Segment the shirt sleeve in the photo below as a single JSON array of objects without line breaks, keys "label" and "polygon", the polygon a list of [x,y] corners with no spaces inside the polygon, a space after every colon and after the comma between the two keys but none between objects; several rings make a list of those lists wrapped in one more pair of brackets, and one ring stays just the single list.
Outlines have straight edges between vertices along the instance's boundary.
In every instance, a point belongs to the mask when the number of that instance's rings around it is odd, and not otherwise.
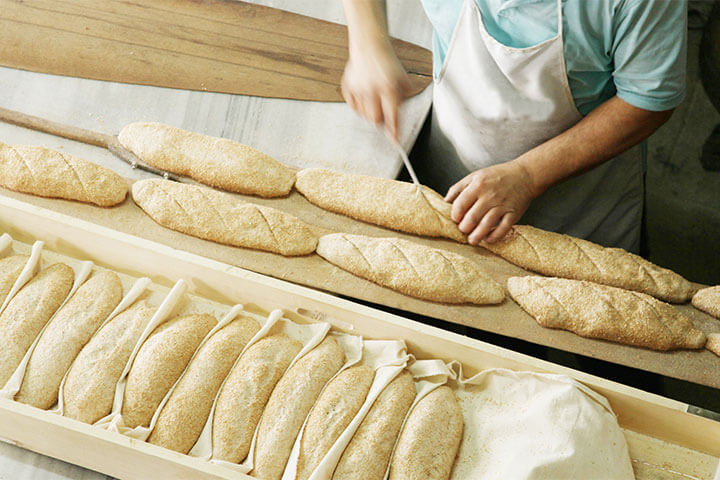
[{"label": "shirt sleeve", "polygon": [[687,37],[687,0],[625,0],[619,8],[614,23],[615,32],[612,55],[614,66],[613,76],[618,96],[625,101],[639,108],[654,111],[668,110],[677,107],[684,99],[686,87]]}]

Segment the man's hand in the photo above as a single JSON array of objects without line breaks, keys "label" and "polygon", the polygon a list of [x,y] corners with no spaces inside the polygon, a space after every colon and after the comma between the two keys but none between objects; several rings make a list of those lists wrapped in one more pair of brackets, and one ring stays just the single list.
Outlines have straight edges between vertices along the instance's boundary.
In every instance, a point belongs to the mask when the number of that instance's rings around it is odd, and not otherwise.
[{"label": "man's hand", "polygon": [[491,243],[502,238],[522,216],[536,195],[531,176],[521,163],[513,161],[475,171],[465,177],[450,188],[444,200],[453,203],[451,216],[453,220],[459,224],[459,229],[468,236],[469,243],[475,245],[484,240]]},{"label": "man's hand", "polygon": [[386,129],[394,138],[398,139],[398,110],[401,103],[406,97],[410,88],[410,82],[406,72],[390,47],[371,49],[365,51],[352,53],[346,66],[342,80],[342,94],[349,106],[368,120],[376,124],[384,124]]}]

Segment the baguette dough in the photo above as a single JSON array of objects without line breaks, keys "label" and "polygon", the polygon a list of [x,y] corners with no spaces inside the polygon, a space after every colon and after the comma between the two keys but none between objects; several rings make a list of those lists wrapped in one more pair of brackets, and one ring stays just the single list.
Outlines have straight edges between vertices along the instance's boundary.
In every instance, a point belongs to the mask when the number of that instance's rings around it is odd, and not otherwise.
[{"label": "baguette dough", "polygon": [[322,236],[318,242],[317,253],[328,261],[356,275],[381,285],[414,297],[439,302],[458,303],[493,304],[501,303],[505,297],[504,289],[483,271],[480,266],[460,255],[451,252],[425,246],[397,238],[377,238],[339,233]]},{"label": "baguette dough", "polygon": [[466,244],[467,239],[450,217],[451,207],[438,193],[423,185],[419,191],[415,184],[369,176],[347,174],[325,169],[307,169],[297,172],[296,189],[311,202],[324,209],[370,223],[396,230],[423,236],[448,238]]},{"label": "baguette dough", "polygon": [[690,299],[694,291],[692,285],[681,276],[667,269],[662,268],[638,256],[618,248],[606,248],[588,241],[561,234],[546,231],[525,225],[516,225],[504,239],[493,244],[483,243],[483,247],[519,266],[549,276],[583,280],[645,293],[669,302],[682,303]]},{"label": "baguette dough", "polygon": [[12,190],[39,196],[72,200],[93,204],[103,207],[110,207],[123,202],[127,194],[127,185],[123,178],[110,169],[71,155],[36,146],[12,146],[0,142],[0,185]]},{"label": "baguette dough", "polygon": [[57,401],[59,388],[63,377],[83,347],[121,301],[123,292],[122,284],[116,273],[109,271],[95,271],[75,292],[72,296],[57,312],[41,335],[29,360],[21,387],[15,398],[19,402],[31,405],[41,409],[48,409]]},{"label": "baguette dough", "polygon": [[248,146],[227,139],[208,136],[157,123],[147,122],[136,122],[124,127],[118,137],[120,142],[145,162],[163,170],[190,177],[202,183],[229,191],[266,197],[274,197],[288,195],[295,181],[295,171],[269,156]]},{"label": "baguette dough", "polygon": [[29,256],[25,255],[11,255],[0,260],[0,305],[2,305],[17,279],[20,275],[25,265],[29,259]]},{"label": "baguette dough", "polygon": [[162,324],[150,335],[139,350],[127,377],[122,408],[122,418],[126,427],[148,426],[155,412],[167,393],[183,372],[201,341],[217,323],[215,317],[205,314],[178,317]]},{"label": "baguette dough", "polygon": [[389,480],[448,480],[462,440],[464,422],[462,412],[455,395],[449,387],[441,386],[429,393],[418,402],[409,415],[398,440],[390,467]]},{"label": "baguette dough", "polygon": [[706,345],[706,348],[712,352],[716,355],[720,356],[720,333],[711,333],[706,337],[708,337]]},{"label": "baguette dough", "polygon": [[358,365],[343,371],[330,381],[319,397],[309,414],[300,445],[296,480],[307,480],[361,408],[372,385],[375,374],[373,369],[365,365]]},{"label": "baguette dough", "polygon": [[673,307],[648,295],[584,281],[532,276],[522,277],[511,277],[508,281],[508,289],[513,299],[543,327],[569,330],[581,336],[601,339],[659,350],[668,350],[682,348],[696,349],[704,346],[706,338],[702,332],[694,328],[693,323]]},{"label": "baguette dough", "polygon": [[119,314],[102,327],[79,353],[67,374],[63,388],[64,411],[62,415],[90,424],[94,423],[109,413],[112,408],[117,383],[138,340],[157,309],[145,300],[140,300]]},{"label": "baguette dough", "polygon": [[720,319],[720,285],[712,287],[704,288],[698,291],[692,298],[692,305],[696,308],[716,318]]},{"label": "baguette dough", "polygon": [[346,355],[333,337],[326,337],[320,344],[301,358],[282,376],[271,395],[259,424],[256,441],[253,476],[266,480],[279,480],[282,476],[294,443],[306,417],[325,385],[341,367]]},{"label": "baguette dough", "polygon": [[245,346],[260,329],[258,322],[250,318],[240,316],[214,333],[199,349],[170,395],[170,397],[158,416],[154,429],[148,439],[150,443],[183,453],[189,452],[199,437],[206,422],[216,395],[233,365]]},{"label": "baguette dough", "polygon": [[404,419],[416,396],[416,390],[412,375],[406,370],[398,375],[383,391],[376,400],[343,453],[332,477],[333,480],[384,480],[393,449]]},{"label": "baguette dough", "polygon": [[0,316],[0,339],[2,339],[2,348],[0,348],[0,387],[5,385],[40,332],[68,295],[72,287],[74,279],[74,272],[72,268],[62,263],[57,263],[42,270],[19,291],[8,304]]},{"label": "baguette dough", "polygon": [[133,199],[149,216],[162,226],[203,239],[233,246],[264,250],[288,256],[308,254],[314,252],[318,240],[306,224],[293,216],[272,208],[245,202],[228,194],[216,191],[209,188],[156,179],[135,181],[132,187]]},{"label": "baguette dough", "polygon": [[253,435],[273,389],[302,347],[302,343],[283,334],[276,334],[262,339],[248,349],[233,368],[225,382],[218,396],[213,421],[213,458],[235,463],[239,463],[245,459],[249,452]]}]

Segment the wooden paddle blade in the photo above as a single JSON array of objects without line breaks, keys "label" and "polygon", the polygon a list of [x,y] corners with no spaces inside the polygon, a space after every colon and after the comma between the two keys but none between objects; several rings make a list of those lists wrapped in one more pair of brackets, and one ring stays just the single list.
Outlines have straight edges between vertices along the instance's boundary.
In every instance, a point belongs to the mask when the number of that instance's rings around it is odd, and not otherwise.
[{"label": "wooden paddle blade", "polygon": [[[100,2],[92,0],[0,0],[0,65],[41,72],[102,80],[196,90],[280,98],[322,101],[342,101],[339,84],[347,57],[347,31],[345,26],[285,11],[244,2],[223,0],[107,0]],[[393,44],[402,63],[410,73],[413,95],[422,91],[432,79],[432,59],[429,50],[394,39]]]}]

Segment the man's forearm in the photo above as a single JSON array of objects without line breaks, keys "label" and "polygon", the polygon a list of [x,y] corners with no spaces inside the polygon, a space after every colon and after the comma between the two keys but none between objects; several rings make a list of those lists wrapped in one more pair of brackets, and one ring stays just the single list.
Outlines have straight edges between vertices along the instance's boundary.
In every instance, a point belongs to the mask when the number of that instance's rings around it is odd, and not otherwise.
[{"label": "man's forearm", "polygon": [[350,54],[353,55],[354,50],[372,48],[378,47],[383,48],[389,44],[389,37],[387,27],[387,22],[383,0],[343,0],[343,5],[347,22],[349,35],[349,46]]},{"label": "man's forearm", "polygon": [[648,137],[670,118],[672,111],[654,112],[635,107],[615,96],[594,110],[577,124],[556,137],[549,140],[519,157],[513,161],[525,169],[531,179],[537,196],[550,187],[567,179],[585,172],[620,154]]}]

